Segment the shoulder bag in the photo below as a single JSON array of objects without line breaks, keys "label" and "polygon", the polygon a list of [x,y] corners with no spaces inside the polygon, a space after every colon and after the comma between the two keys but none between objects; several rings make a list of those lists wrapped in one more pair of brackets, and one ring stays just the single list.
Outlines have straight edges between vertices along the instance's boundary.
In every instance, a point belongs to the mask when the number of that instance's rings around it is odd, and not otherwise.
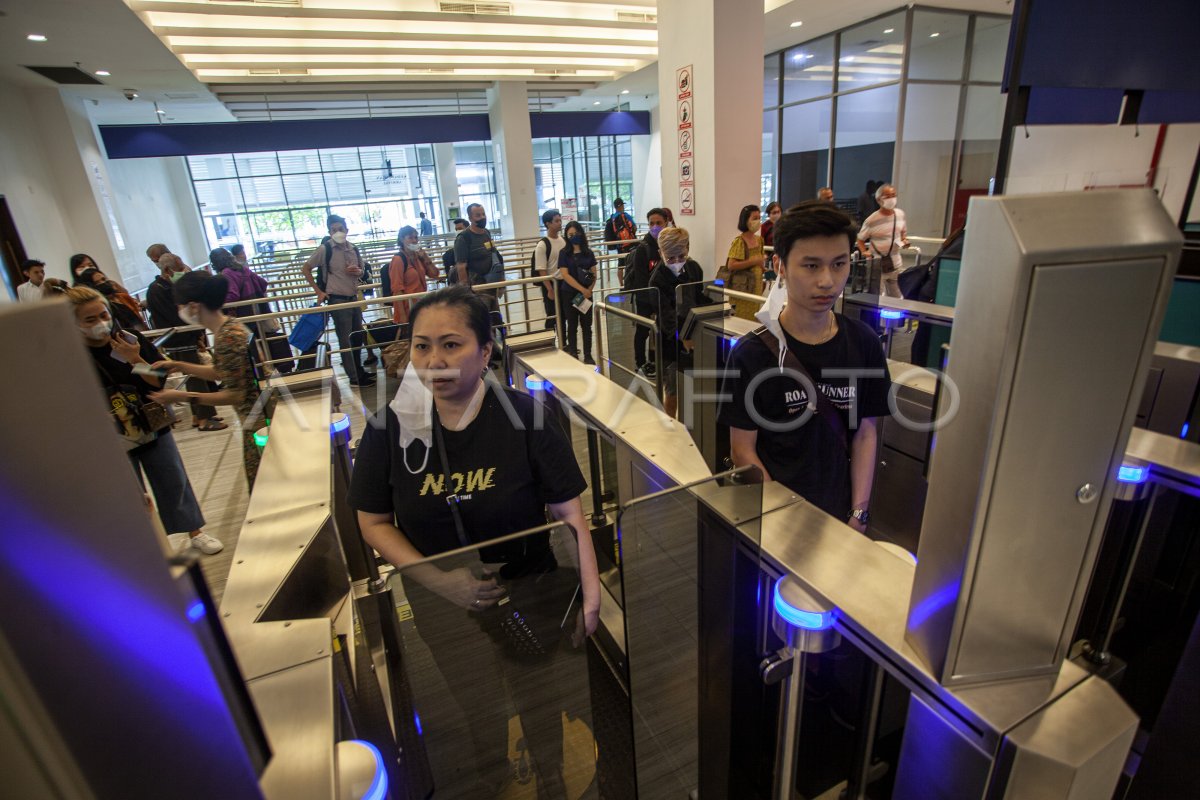
[{"label": "shoulder bag", "polygon": [[[815,381],[794,352],[788,349],[784,357],[784,364],[808,379],[816,395],[814,414],[826,424],[842,447],[844,456],[848,459],[850,455],[847,439],[847,428],[838,410],[833,404],[818,388]],[[754,334],[764,343],[777,362],[781,345],[775,335],[764,326],[755,329]]]}]

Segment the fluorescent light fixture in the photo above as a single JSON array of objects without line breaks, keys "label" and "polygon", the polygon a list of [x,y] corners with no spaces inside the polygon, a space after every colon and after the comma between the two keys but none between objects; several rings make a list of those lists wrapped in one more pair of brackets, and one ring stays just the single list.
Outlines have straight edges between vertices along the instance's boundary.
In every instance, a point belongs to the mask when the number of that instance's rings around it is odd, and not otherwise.
[{"label": "fluorescent light fixture", "polygon": [[97,70],[94,74],[101,77],[107,77],[112,74],[107,70]]},{"label": "fluorescent light fixture", "polygon": [[805,58],[805,54],[801,53],[798,53],[793,56],[794,61],[795,60],[801,60]]},{"label": "fluorescent light fixture", "polygon": [[1132,465],[1124,464],[1119,467],[1117,478],[1120,482],[1137,484],[1144,483],[1149,478],[1150,470],[1149,465]]},{"label": "fluorescent light fixture", "polygon": [[33,42],[46,42],[48,37],[44,36],[46,35],[33,33],[26,36],[27,40]]},{"label": "fluorescent light fixture", "polygon": [[594,101],[593,104],[597,106],[601,104],[600,101]]},{"label": "fluorescent light fixture", "polygon": [[795,21],[790,24],[790,28],[797,28],[802,26],[804,22],[800,21]]},{"label": "fluorescent light fixture", "polygon": [[630,93],[630,90],[626,89],[624,90],[622,90],[621,94],[624,95],[626,95]]},{"label": "fluorescent light fixture", "polygon": [[160,109],[156,109],[156,113],[160,115],[166,115],[167,111]]},{"label": "fluorescent light fixture", "polygon": [[893,320],[903,319],[905,316],[905,312],[901,310],[887,309],[880,310],[880,315],[882,319]]},{"label": "fluorescent light fixture", "polygon": [[855,56],[847,56],[840,59],[844,62],[851,62],[855,61]]},{"label": "fluorescent light fixture", "polygon": [[883,33],[886,34],[890,34],[894,32],[896,30],[893,28],[887,28],[889,29],[884,29]]},{"label": "fluorescent light fixture", "polygon": [[940,36],[940,32],[934,32],[930,34],[930,38],[935,38],[939,36]]},{"label": "fluorescent light fixture", "polygon": [[780,592],[781,581],[776,583],[774,591],[774,606],[776,613],[790,625],[804,629],[817,631],[829,629],[833,624],[833,611],[823,612],[796,608],[788,603],[782,596]]}]

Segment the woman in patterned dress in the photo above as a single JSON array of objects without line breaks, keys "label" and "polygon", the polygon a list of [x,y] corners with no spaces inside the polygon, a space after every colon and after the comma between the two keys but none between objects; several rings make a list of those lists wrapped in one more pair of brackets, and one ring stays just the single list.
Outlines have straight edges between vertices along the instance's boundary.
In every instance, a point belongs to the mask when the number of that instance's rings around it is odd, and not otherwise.
[{"label": "woman in patterned dress", "polygon": [[214,276],[193,270],[174,284],[174,294],[180,317],[188,324],[202,325],[214,334],[212,366],[176,361],[162,361],[155,364],[155,368],[178,372],[221,383],[217,392],[195,392],[167,390],[156,393],[152,398],[162,403],[195,399],[207,405],[230,405],[234,407],[241,423],[245,474],[252,491],[260,462],[260,452],[254,441],[254,433],[264,415],[258,401],[260,395],[250,352],[250,333],[244,325],[222,311],[228,289],[227,279],[222,275]]},{"label": "woman in patterned dress", "polygon": [[[761,214],[758,205],[746,205],[740,212],[738,226],[740,233],[733,241],[728,252],[725,268],[728,272],[727,288],[748,294],[763,295],[764,254],[763,241],[759,234]],[[735,316],[752,320],[761,305],[753,301],[732,299]]]}]

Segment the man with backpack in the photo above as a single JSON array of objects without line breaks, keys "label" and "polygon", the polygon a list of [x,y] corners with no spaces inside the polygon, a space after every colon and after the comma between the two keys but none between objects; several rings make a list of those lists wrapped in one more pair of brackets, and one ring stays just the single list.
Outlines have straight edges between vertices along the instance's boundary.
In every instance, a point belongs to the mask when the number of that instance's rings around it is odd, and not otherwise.
[{"label": "man with backpack", "polygon": [[[634,305],[636,314],[654,319],[659,311],[653,292],[645,291],[650,284],[650,276],[661,260],[657,239],[659,232],[667,225],[668,215],[662,208],[655,208],[648,211],[647,218],[650,228],[643,240],[627,256],[624,268],[618,271],[623,291],[634,292]],[[634,332],[634,358],[636,368],[649,378],[655,378],[655,366],[647,358],[647,345],[651,331],[640,324]]]},{"label": "man with backpack", "polygon": [[[481,204],[473,203],[466,208],[471,226],[457,234],[454,247],[458,282],[468,286],[502,281],[504,277],[503,258],[494,245],[490,231],[487,226],[487,212]],[[487,290],[494,296],[499,293],[495,290]]]},{"label": "man with backpack", "polygon": [[[451,285],[457,282],[457,274],[456,261],[454,247],[452,246],[443,253],[442,259],[447,285]],[[458,233],[468,228],[470,223],[466,219],[460,218],[456,218],[453,222],[454,232]]]},{"label": "man with backpack", "polygon": [[620,198],[616,198],[613,203],[614,209],[613,215],[607,220],[604,231],[604,242],[621,242],[621,244],[609,244],[609,251],[627,254],[637,247],[636,224],[632,218],[625,211],[624,201]]},{"label": "man with backpack", "polygon": [[[530,266],[530,276],[550,276],[557,272],[560,254],[566,242],[560,235],[562,224],[561,213],[557,210],[548,210],[540,217],[546,229],[546,235],[535,245]],[[545,330],[554,330],[556,326],[555,320],[556,294],[552,280],[539,284],[546,316]]]},{"label": "man with backpack", "polygon": [[[327,219],[328,236],[312,253],[302,268],[303,275],[317,295],[318,304],[328,302],[333,305],[357,301],[359,282],[365,271],[365,264],[356,246],[347,241],[348,228],[344,217],[331,214]],[[330,311],[333,320],[342,364],[352,386],[371,386],[376,379],[367,372],[361,361],[361,348],[351,349],[351,338],[354,332],[363,330],[363,313],[360,307]]]}]

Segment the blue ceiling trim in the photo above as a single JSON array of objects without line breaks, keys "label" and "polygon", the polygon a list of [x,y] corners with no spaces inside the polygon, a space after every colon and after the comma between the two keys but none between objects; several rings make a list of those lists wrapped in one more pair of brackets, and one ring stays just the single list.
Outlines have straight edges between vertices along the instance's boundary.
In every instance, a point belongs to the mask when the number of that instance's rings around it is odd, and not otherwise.
[{"label": "blue ceiling trim", "polygon": [[1032,87],[1030,91],[1025,123],[1030,125],[1053,124],[1117,124],[1124,94],[1120,89],[1089,89],[1046,87]]},{"label": "blue ceiling trim", "polygon": [[650,131],[650,113],[646,111],[626,111],[624,112],[547,112],[530,114],[532,138],[623,135],[648,135]]},{"label": "blue ceiling trim", "polygon": [[1138,122],[1142,124],[1161,124],[1190,123],[1200,120],[1200,91],[1146,91],[1138,115]]}]

